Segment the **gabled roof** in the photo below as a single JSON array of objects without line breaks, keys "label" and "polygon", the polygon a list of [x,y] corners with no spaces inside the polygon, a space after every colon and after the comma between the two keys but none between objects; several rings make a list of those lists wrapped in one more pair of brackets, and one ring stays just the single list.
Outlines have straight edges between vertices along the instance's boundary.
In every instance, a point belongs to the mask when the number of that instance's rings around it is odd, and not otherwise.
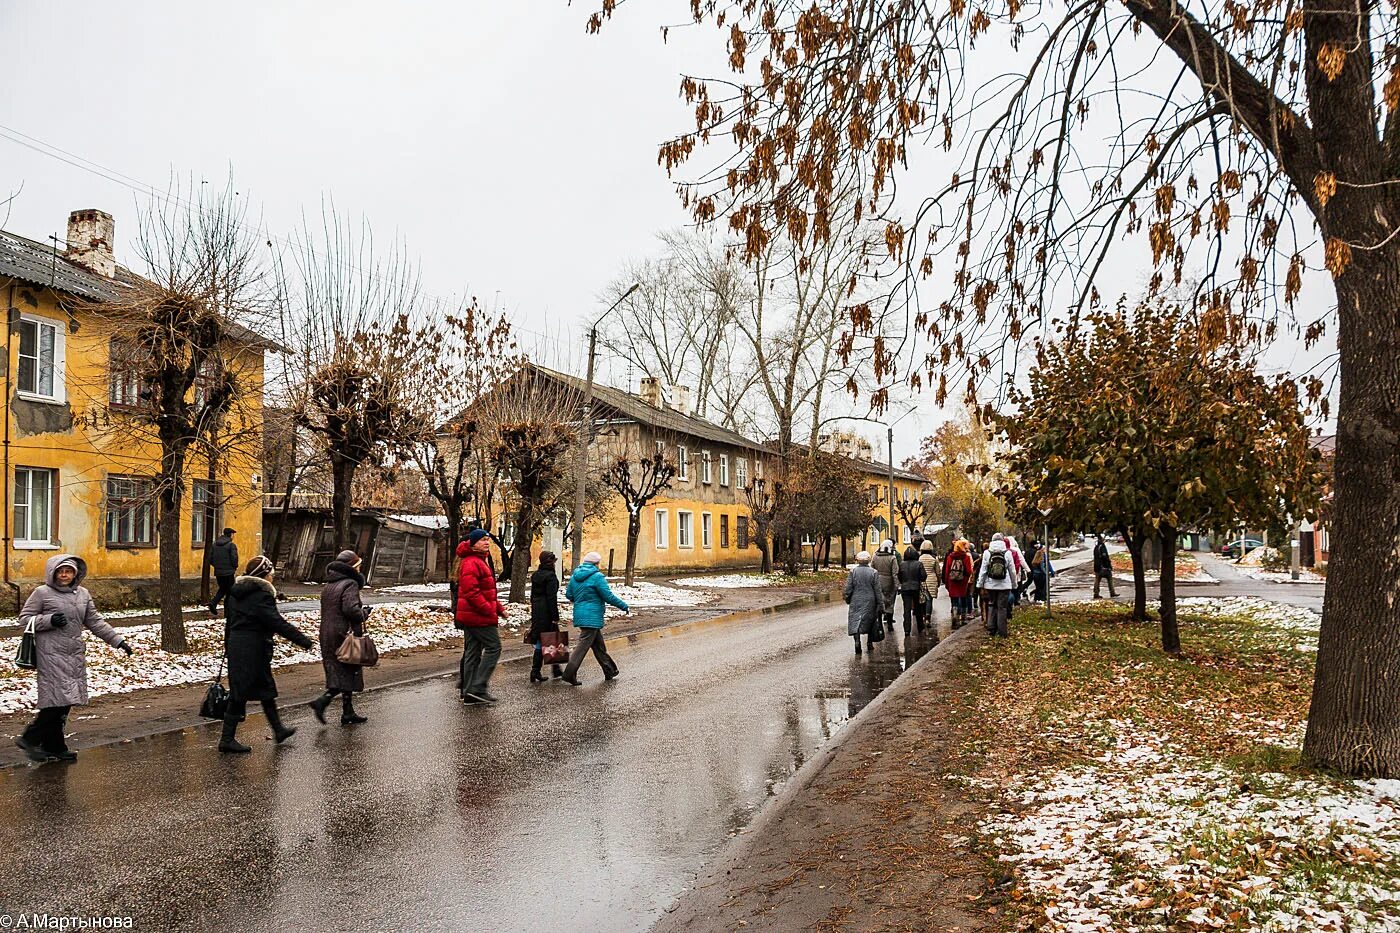
[{"label": "gabled roof", "polygon": [[[113,300],[120,296],[123,285],[135,281],[137,277],[124,267],[118,266],[116,277],[111,279],[93,272],[67,258],[66,254],[54,248],[7,231],[0,231],[0,277],[10,277],[33,285],[49,288],[85,299],[98,302]],[[286,352],[279,344],[236,322],[228,321],[226,330],[236,341],[257,347]]]},{"label": "gabled roof", "polygon": [[[714,442],[766,453],[773,453],[765,444],[696,416],[683,414],[671,408],[656,408],[640,398],[625,391],[595,382],[593,388],[594,402],[607,406],[627,418],[660,430],[680,435],[690,435]],[[558,381],[582,394],[586,389],[586,380],[533,364],[534,370],[547,377]]]},{"label": "gabled roof", "polygon": [[[853,457],[846,457],[866,473],[888,478],[889,474],[889,464]],[[894,478],[928,485],[928,478],[918,473],[896,466],[893,472]]]}]

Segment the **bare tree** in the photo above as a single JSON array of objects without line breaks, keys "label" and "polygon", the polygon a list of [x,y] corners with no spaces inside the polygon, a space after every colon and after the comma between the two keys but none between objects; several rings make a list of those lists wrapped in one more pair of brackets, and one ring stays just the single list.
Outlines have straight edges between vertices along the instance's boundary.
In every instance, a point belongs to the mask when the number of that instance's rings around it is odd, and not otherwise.
[{"label": "bare tree", "polygon": [[640,535],[643,508],[672,486],[676,471],[676,465],[665,458],[659,448],[650,453],[637,450],[625,450],[616,453],[603,478],[604,484],[621,498],[627,511],[627,536],[625,566],[625,584],[630,587],[634,582],[637,548]]},{"label": "bare tree", "polygon": [[192,452],[225,450],[232,439],[255,437],[260,419],[258,385],[265,342],[250,329],[267,310],[270,291],[258,237],[249,224],[246,205],[230,184],[217,189],[191,184],[187,192],[156,200],[142,214],[136,245],[142,274],[125,279],[109,300],[95,303],[91,310],[111,333],[108,404],[90,413],[96,427],[151,438],[160,446],[159,468],[149,493],[136,493],[157,507],[162,648],[178,652],[188,650],[183,619],[180,558],[183,552],[182,510]]}]

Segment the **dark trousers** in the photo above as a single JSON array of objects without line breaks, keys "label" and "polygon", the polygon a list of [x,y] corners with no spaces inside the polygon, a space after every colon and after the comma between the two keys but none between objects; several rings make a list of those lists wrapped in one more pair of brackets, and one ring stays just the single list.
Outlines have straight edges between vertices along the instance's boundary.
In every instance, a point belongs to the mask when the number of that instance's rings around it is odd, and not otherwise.
[{"label": "dark trousers", "polygon": [[1048,576],[1044,573],[1037,573],[1033,572],[1031,576],[1032,583],[1034,590],[1034,601],[1043,603],[1047,601],[1048,587]]},{"label": "dark trousers", "polygon": [[988,633],[1004,636],[1008,635],[1011,600],[1011,591],[1003,590],[987,590],[984,594],[984,601],[988,604],[989,610],[987,624]]},{"label": "dark trousers", "polygon": [[1100,588],[1101,582],[1106,580],[1110,598],[1116,598],[1116,590],[1112,573],[1105,574],[1100,574],[1096,573],[1094,581],[1093,598],[1097,599],[1100,598]]},{"label": "dark trousers", "polygon": [[618,674],[617,666],[607,651],[601,629],[583,628],[576,631],[580,632],[578,642],[572,651],[564,672],[564,679],[576,679],[577,671],[590,650],[594,654],[606,678],[610,679]]},{"label": "dark trousers", "polygon": [[910,635],[912,628],[912,622],[916,621],[919,629],[923,630],[925,623],[927,606],[921,589],[914,591],[901,591],[901,601],[903,605],[903,624],[905,633]]},{"label": "dark trousers", "polygon": [[71,706],[42,707],[35,717],[22,733],[23,740],[28,744],[40,747],[44,750],[52,753],[67,752],[64,735],[66,722]]},{"label": "dark trousers", "polygon": [[[227,706],[223,722],[222,739],[231,740],[235,739],[238,723],[246,717],[247,700],[236,700],[230,699]],[[284,728],[275,699],[260,700],[263,712],[269,724],[275,732],[281,732]]]},{"label": "dark trousers", "polygon": [[217,574],[215,577],[217,585],[217,590],[211,602],[208,607],[211,613],[216,612],[221,600],[225,603],[229,592],[236,579],[235,575],[231,574],[227,575]]},{"label": "dark trousers", "polygon": [[462,630],[464,635],[464,650],[460,666],[461,688],[464,695],[470,693],[479,695],[487,689],[488,684],[501,655],[501,643],[498,626],[468,627]]}]

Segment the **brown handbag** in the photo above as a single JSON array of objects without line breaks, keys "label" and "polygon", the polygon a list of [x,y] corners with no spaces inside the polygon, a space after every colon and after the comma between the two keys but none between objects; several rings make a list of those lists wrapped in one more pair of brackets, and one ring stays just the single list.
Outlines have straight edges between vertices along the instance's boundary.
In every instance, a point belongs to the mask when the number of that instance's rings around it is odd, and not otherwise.
[{"label": "brown handbag", "polygon": [[567,631],[541,633],[540,640],[542,656],[542,663],[557,664],[567,663],[569,659],[569,637]]},{"label": "brown handbag", "polygon": [[336,659],[341,663],[352,666],[371,667],[377,665],[379,658],[378,649],[369,635],[356,635],[349,631],[336,652]]}]

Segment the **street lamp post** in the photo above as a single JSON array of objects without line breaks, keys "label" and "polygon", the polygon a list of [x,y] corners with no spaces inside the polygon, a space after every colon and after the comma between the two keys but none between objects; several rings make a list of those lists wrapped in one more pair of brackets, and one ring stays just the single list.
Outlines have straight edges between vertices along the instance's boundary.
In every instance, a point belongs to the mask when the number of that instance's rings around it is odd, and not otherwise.
[{"label": "street lamp post", "polygon": [[597,328],[603,319],[640,287],[641,283],[635,283],[601,315],[595,320],[590,328],[585,390],[580,427],[580,436],[576,454],[575,473],[576,471],[571,546],[572,567],[577,568],[581,562],[583,527],[586,496],[587,455],[592,433],[592,409],[596,351]]},{"label": "street lamp post", "polygon": [[1053,508],[1038,509],[1043,517],[1043,541],[1042,545],[1044,549],[1043,561],[1046,580],[1046,610],[1047,618],[1052,617],[1051,608],[1051,580],[1050,571],[1052,567],[1048,526],[1048,517]]}]

